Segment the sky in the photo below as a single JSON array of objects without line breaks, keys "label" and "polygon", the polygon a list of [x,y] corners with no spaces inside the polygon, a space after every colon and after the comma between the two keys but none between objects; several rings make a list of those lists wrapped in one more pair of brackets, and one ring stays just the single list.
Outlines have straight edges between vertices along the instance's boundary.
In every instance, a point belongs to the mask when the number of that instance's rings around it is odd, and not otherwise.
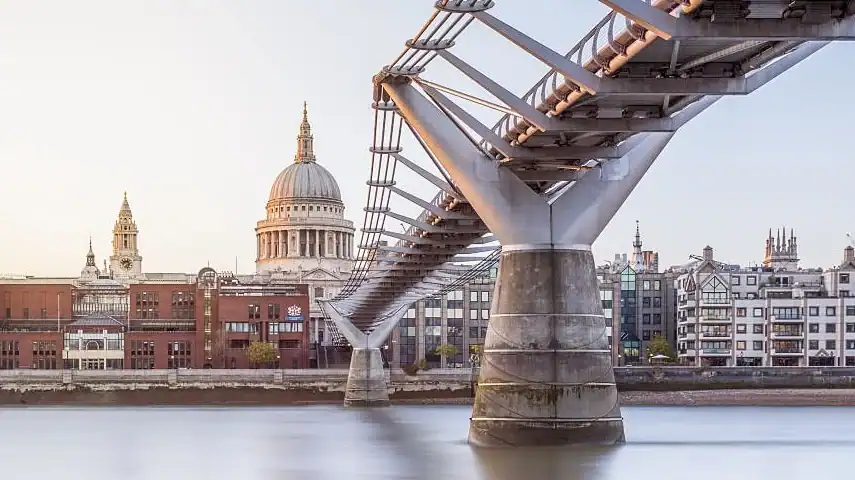
[{"label": "sky", "polygon": [[[393,60],[432,12],[433,0],[312,1],[276,0],[74,0],[5,0],[0,7],[0,273],[76,276],[84,264],[90,235],[100,264],[110,253],[111,230],[126,190],[139,228],[143,270],[193,272],[208,264],[220,270],[254,271],[256,221],[262,219],[271,184],[281,170],[292,162],[303,100],[308,102],[318,160],[338,178],[349,219],[361,228],[369,171],[372,114],[371,77]],[[640,221],[645,249],[659,250],[661,265],[681,264],[708,244],[715,248],[717,260],[745,265],[761,261],[768,228],[795,228],[803,265],[829,267],[840,262],[848,231],[855,230],[850,193],[855,172],[852,159],[851,86],[855,45],[842,43],[829,46],[752,95],[724,99],[680,130],[593,247],[598,263],[630,248],[636,220]],[[524,2],[500,0],[491,13],[562,53],[576,43],[608,10],[595,1],[529,0]],[[525,92],[548,69],[475,22],[459,41],[453,52],[516,93]],[[424,78],[481,94],[439,59],[431,64]],[[403,171],[399,185],[430,199],[435,187]],[[406,138],[404,154],[426,167],[430,161]],[[497,114],[480,111],[475,115],[492,126]],[[417,209],[396,198],[396,210],[415,213]]]}]

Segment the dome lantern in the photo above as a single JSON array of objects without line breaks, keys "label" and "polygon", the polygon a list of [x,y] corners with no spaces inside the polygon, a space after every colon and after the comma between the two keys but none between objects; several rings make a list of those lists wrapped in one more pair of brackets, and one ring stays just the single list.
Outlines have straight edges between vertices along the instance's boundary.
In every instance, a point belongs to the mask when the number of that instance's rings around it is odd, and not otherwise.
[{"label": "dome lantern", "polygon": [[330,172],[318,164],[314,153],[312,132],[307,113],[307,106],[304,102],[302,119],[297,138],[297,148],[293,163],[283,170],[275,180],[270,191],[269,202],[292,201],[323,201],[342,205],[341,194],[337,182]]}]

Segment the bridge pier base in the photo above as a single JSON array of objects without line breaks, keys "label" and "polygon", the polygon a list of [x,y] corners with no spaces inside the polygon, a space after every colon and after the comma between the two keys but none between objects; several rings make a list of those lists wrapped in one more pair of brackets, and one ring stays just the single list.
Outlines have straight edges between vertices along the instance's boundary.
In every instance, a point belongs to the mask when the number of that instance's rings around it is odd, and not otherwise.
[{"label": "bridge pier base", "polygon": [[567,445],[572,444],[615,444],[624,442],[624,432],[592,253],[588,250],[542,250],[503,252],[497,281],[489,326],[485,341],[481,370],[469,431],[469,443],[483,447]]},{"label": "bridge pier base", "polygon": [[345,407],[381,407],[390,405],[388,389],[380,348],[353,348],[345,395],[344,403]]}]

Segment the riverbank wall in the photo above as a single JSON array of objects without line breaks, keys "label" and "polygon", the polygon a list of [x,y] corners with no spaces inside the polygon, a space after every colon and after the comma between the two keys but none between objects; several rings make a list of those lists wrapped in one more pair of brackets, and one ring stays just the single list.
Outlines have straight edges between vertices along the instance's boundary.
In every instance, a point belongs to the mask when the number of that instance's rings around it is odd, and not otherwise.
[{"label": "riverbank wall", "polygon": [[[113,370],[107,371],[9,370],[0,372],[0,405],[20,404],[45,405],[273,405],[319,403],[339,403],[343,400],[348,370]],[[769,368],[745,367],[701,368],[679,367],[624,367],[615,369],[615,377],[623,398],[630,404],[695,404],[720,401],[745,402],[734,396],[747,398],[745,392],[764,390],[844,390],[850,393],[833,397],[846,399],[847,404],[855,401],[855,375],[854,367],[775,367]],[[400,403],[465,402],[472,397],[477,373],[467,369],[434,369],[409,376],[398,370],[387,373],[390,400]],[[673,394],[694,391],[719,391],[724,393],[696,395]],[[751,398],[776,398],[765,394],[754,394]],[[799,398],[816,398],[816,394],[805,396]]]}]

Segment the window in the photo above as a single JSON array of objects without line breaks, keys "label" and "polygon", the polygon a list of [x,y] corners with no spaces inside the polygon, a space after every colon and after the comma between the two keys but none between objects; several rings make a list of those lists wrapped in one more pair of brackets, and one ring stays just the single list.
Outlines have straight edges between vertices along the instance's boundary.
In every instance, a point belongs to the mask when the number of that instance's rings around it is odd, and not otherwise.
[{"label": "window", "polygon": [[746,342],[744,341],[737,341],[736,344],[736,349],[739,350],[746,350]]},{"label": "window", "polygon": [[836,314],[836,307],[832,306],[827,306],[825,311],[825,315],[828,316],[835,316]]},{"label": "window", "polygon": [[481,301],[484,302],[489,302],[490,300],[490,292],[488,291],[482,291],[480,297],[481,295]]},{"label": "window", "polygon": [[736,275],[731,277],[731,285],[734,286],[740,286],[741,284],[741,277]]},{"label": "window", "polygon": [[736,327],[736,333],[738,333],[745,334],[747,331],[747,325],[745,324],[737,324]]},{"label": "window", "polygon": [[825,343],[825,349],[828,350],[836,350],[836,341],[834,340],[826,340]]},{"label": "window", "polygon": [[839,293],[840,297],[849,297],[850,295],[850,294],[849,290],[840,290]]},{"label": "window", "polygon": [[760,307],[757,307],[753,308],[752,316],[755,318],[761,318],[765,315],[763,315],[763,311],[764,309]]},{"label": "window", "polygon": [[642,307],[645,308],[650,308],[651,306],[651,298],[649,297],[643,297],[642,300]]},{"label": "window", "polygon": [[490,311],[487,309],[482,309],[481,312],[481,318],[485,320],[488,320],[490,317]]},{"label": "window", "polygon": [[320,299],[324,298],[324,288],[322,287],[315,287],[314,290],[314,298],[316,299]]},{"label": "window", "polygon": [[195,319],[195,294],[191,292],[173,291],[171,294],[171,315],[173,319]]},{"label": "window", "polygon": [[819,324],[817,323],[810,323],[809,326],[809,333],[819,333]]},{"label": "window", "polygon": [[846,323],[845,329],[846,333],[855,333],[855,323]]},{"label": "window", "polygon": [[642,323],[644,324],[648,324],[648,326],[651,322],[651,315],[646,313],[642,315]]},{"label": "window", "polygon": [[645,341],[649,341],[651,338],[650,331],[646,330],[645,329],[642,333],[642,340]]},{"label": "window", "polygon": [[746,285],[751,286],[756,286],[757,284],[757,277],[752,275],[750,275],[746,277]]},{"label": "window", "polygon": [[167,368],[173,369],[184,368],[190,368],[192,361],[191,342],[185,341],[176,341],[167,343],[167,353],[168,357]]},{"label": "window", "polygon": [[661,314],[657,313],[653,313],[655,314],[652,314],[652,323],[655,325],[661,325],[662,321]]},{"label": "window", "polygon": [[260,305],[255,305],[252,304],[248,305],[248,319],[260,319]]},{"label": "window", "polygon": [[279,319],[281,314],[281,305],[279,304],[268,304],[268,319],[270,320],[275,319]]},{"label": "window", "polygon": [[747,309],[745,308],[737,308],[736,311],[736,316],[739,317],[746,317],[747,315]]},{"label": "window", "polygon": [[478,310],[474,309],[470,309],[469,314],[469,318],[470,320],[474,320],[478,319]]},{"label": "window", "polygon": [[849,274],[847,273],[842,273],[840,274],[839,275],[839,282],[843,284],[849,283]]},{"label": "window", "polygon": [[651,281],[647,280],[644,280],[642,283],[642,289],[646,291],[652,290],[651,289]]},{"label": "window", "polygon": [[654,290],[659,291],[661,291],[661,281],[659,280],[655,280],[654,283]]},{"label": "window", "polygon": [[848,316],[855,316],[855,305],[847,305],[845,308],[845,315]]},{"label": "window", "polygon": [[763,341],[753,341],[753,350],[756,351],[762,351],[763,349]]},{"label": "window", "polygon": [[817,340],[810,340],[808,343],[808,348],[811,350],[818,350],[819,348],[819,341]]},{"label": "window", "polygon": [[825,329],[826,333],[836,333],[836,324],[834,323],[827,323]]},{"label": "window", "polygon": [[146,340],[131,340],[131,347],[130,357],[131,365],[131,369],[155,369],[155,342]]},{"label": "window", "polygon": [[662,299],[659,297],[653,297],[653,307],[656,308],[661,308],[662,304]]},{"label": "window", "polygon": [[753,327],[752,332],[753,330],[753,334],[763,334],[764,332],[764,326],[761,324],[754,324]]},{"label": "window", "polygon": [[470,294],[470,302],[478,302],[478,292],[476,291],[471,291]]},{"label": "window", "polygon": [[809,307],[809,316],[819,316],[819,307],[817,306],[813,306]]}]

